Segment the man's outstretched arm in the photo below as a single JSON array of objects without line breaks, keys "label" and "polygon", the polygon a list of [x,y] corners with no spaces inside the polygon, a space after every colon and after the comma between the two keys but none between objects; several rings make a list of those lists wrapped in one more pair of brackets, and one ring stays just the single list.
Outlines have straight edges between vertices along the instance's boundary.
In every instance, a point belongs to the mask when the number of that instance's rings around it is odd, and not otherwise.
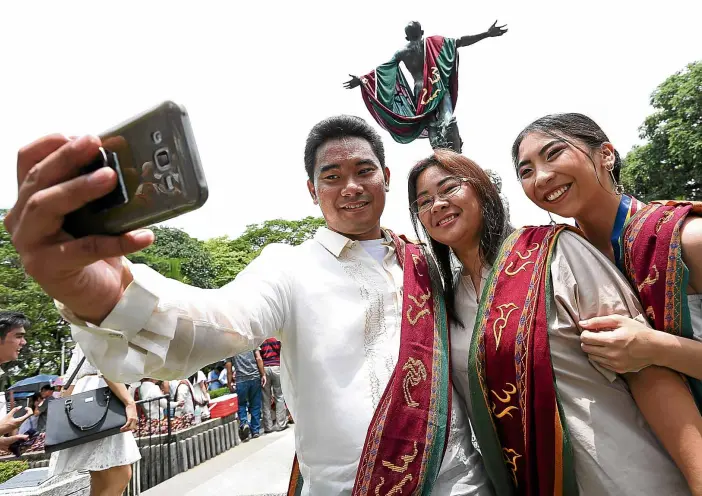
[{"label": "man's outstretched arm", "polygon": [[[361,85],[361,79],[355,75],[349,74],[351,78],[350,80],[344,83],[344,89],[353,89]],[[397,51],[393,56],[386,64],[398,64],[402,60],[401,55],[402,57],[402,51]]]},{"label": "man's outstretched arm", "polygon": [[65,306],[58,304],[61,313],[72,325],[72,334],[90,361],[97,366],[108,379],[118,382],[130,382],[146,377],[167,380],[186,377],[206,365],[255,348],[262,342],[284,328],[292,296],[286,268],[292,248],[287,246],[271,245],[229,284],[219,289],[200,289],[166,278],[144,265],[130,265],[134,278],[115,308],[99,325],[88,324],[77,317]]},{"label": "man's outstretched arm", "polygon": [[457,39],[456,47],[463,47],[471,45],[477,42],[490,37],[494,37],[501,36],[507,32],[506,25],[497,26],[497,19],[490,28],[485,32],[480,34],[474,35],[468,35]]}]

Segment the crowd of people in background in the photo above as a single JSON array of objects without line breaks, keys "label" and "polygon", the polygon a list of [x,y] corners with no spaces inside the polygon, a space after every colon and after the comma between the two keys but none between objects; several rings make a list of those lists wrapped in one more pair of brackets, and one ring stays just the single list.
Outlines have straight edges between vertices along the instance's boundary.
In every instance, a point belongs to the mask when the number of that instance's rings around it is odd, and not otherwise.
[{"label": "crowd of people in background", "polygon": [[[91,478],[91,486],[96,494],[122,494],[132,475],[131,465],[140,459],[134,432],[139,436],[162,432],[169,421],[171,430],[176,431],[210,419],[210,407],[213,396],[237,393],[239,398],[240,434],[243,442],[260,436],[260,425],[263,420],[265,433],[287,429],[288,419],[280,385],[280,341],[271,338],[263,344],[260,351],[250,352],[213,364],[207,372],[201,370],[189,377],[178,380],[165,381],[148,378],[128,385],[113,383],[107,379],[88,361],[80,365],[83,354],[79,345],[74,348],[66,375],[53,383],[43,385],[20,405],[15,406],[14,400],[7,404],[8,413],[0,418],[0,456],[14,455],[19,457],[23,452],[43,450],[50,401],[107,385],[125,405],[130,429],[115,435],[52,453],[49,468],[50,475],[56,475],[76,470],[89,471]],[[31,324],[22,313],[0,311],[0,364],[16,360],[22,347],[26,344],[24,334]],[[60,387],[77,369],[77,373],[71,384]],[[275,424],[270,420],[273,408],[276,412]],[[263,419],[261,405],[263,399]]]}]

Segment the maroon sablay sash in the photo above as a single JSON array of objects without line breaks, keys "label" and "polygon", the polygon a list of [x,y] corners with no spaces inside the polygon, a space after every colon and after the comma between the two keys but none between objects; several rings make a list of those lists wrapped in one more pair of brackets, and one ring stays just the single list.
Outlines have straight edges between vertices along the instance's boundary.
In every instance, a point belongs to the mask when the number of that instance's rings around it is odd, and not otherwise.
[{"label": "maroon sablay sash", "polygon": [[684,269],[680,239],[682,223],[689,214],[702,214],[702,202],[681,202],[668,201],[652,203],[639,210],[625,228],[623,234],[623,269],[637,291],[647,316],[656,329],[681,336],[683,302],[680,292],[687,290],[683,287]]},{"label": "maroon sablay sash", "polygon": [[[688,215],[702,215],[702,202],[690,202],[662,201],[649,204],[639,210],[623,230],[621,244],[623,250],[622,270],[636,291],[649,321],[655,329],[690,339],[694,337],[687,299],[688,271],[683,261],[681,241],[681,227]],[[687,380],[698,407],[702,412],[702,381],[688,376]]]},{"label": "maroon sablay sash", "polygon": [[404,270],[401,342],[398,362],[372,419],[359,465],[353,495],[380,494],[430,494],[442,460],[447,439],[451,407],[448,327],[440,288],[432,288],[427,259],[420,247],[401,240],[392,234],[398,259]]},{"label": "maroon sablay sash", "polygon": [[500,495],[514,493],[529,496],[577,495],[571,446],[559,403],[552,366],[548,332],[548,307],[551,289],[550,278],[550,257],[558,236],[567,226],[525,227],[514,232],[505,242],[486,285],[476,323],[469,360],[469,374],[474,427],[488,471]]},{"label": "maroon sablay sash", "polygon": [[[398,361],[371,421],[362,452],[352,494],[356,496],[387,494],[430,495],[441,465],[449,432],[451,405],[450,366],[448,325],[441,286],[433,287],[430,270],[438,275],[438,270],[429,264],[421,247],[400,239],[391,232],[386,231],[393,239],[399,263],[403,267],[404,277],[400,351]],[[300,494],[303,482],[295,459],[288,495]]]}]

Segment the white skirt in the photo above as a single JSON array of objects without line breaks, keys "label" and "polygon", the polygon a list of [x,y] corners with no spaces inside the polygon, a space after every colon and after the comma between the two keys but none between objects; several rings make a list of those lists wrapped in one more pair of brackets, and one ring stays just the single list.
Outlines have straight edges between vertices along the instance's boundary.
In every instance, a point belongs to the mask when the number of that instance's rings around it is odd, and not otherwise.
[{"label": "white skirt", "polygon": [[[89,471],[102,471],[116,466],[129,465],[139,460],[141,456],[132,432],[121,433],[67,449],[52,453],[49,468],[49,472],[51,476],[76,470]],[[100,377],[92,375],[83,377],[77,381],[73,393],[77,394],[86,391],[94,390],[106,386],[105,381]]]}]

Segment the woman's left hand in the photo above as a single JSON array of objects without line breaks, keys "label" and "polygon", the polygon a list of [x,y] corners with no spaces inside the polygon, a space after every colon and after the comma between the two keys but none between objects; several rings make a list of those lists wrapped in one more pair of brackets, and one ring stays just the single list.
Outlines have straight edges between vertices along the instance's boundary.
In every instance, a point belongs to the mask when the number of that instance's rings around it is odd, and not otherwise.
[{"label": "woman's left hand", "polygon": [[657,331],[636,320],[619,315],[609,315],[611,316],[596,317],[578,323],[584,330],[580,336],[582,350],[587,353],[590,360],[608,369],[621,374],[629,372],[637,372],[648,366],[653,364],[652,342]]},{"label": "woman's left hand", "polygon": [[136,430],[138,422],[138,418],[136,404],[133,402],[131,402],[125,406],[127,420],[124,426],[119,430],[122,432],[132,431]]}]

